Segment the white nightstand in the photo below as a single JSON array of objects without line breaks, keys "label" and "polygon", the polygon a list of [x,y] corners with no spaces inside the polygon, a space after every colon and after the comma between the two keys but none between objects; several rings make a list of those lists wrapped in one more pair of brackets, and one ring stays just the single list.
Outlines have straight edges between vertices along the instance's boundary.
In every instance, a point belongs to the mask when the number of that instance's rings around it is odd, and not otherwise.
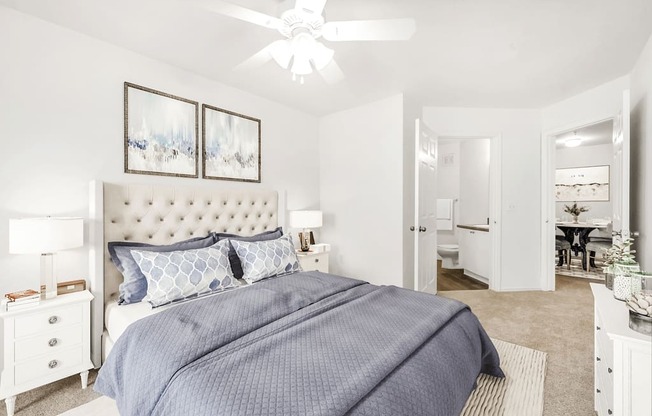
[{"label": "white nightstand", "polygon": [[0,323],[3,336],[0,358],[1,371],[0,376],[0,399],[5,399],[8,416],[14,415],[16,395],[35,388],[61,379],[77,373],[81,376],[82,389],[87,388],[88,370],[93,367],[90,350],[90,304],[93,297],[87,290],[63,295],[47,300],[41,300],[38,306],[14,311],[0,311]]},{"label": "white nightstand", "polygon": [[297,251],[297,255],[298,259],[303,271],[319,271],[325,273],[329,272],[329,252],[305,252]]}]

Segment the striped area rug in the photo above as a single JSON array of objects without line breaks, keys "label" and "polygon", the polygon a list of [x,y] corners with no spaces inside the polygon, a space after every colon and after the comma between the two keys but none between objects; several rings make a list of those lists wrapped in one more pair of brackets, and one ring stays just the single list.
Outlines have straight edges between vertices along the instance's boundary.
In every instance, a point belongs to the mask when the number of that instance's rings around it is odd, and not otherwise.
[{"label": "striped area rug", "polygon": [[501,358],[501,366],[506,376],[504,380],[483,374],[477,380],[478,385],[469,398],[462,412],[462,416],[541,416],[543,412],[543,399],[547,354],[543,352],[499,340],[492,339]]}]

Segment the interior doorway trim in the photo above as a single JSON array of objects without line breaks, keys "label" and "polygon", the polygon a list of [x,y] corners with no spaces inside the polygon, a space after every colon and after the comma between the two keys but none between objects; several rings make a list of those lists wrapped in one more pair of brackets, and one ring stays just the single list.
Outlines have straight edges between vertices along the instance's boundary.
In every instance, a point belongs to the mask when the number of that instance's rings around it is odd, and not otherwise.
[{"label": "interior doorway trim", "polygon": [[494,134],[481,135],[441,134],[440,139],[490,139],[490,206],[489,212],[491,224],[490,225],[492,249],[492,272],[489,282],[489,290],[502,291],[502,181],[502,134]]},{"label": "interior doorway trim", "polygon": [[556,146],[555,137],[559,135],[607,121],[612,121],[613,117],[588,120],[581,120],[562,127],[549,130],[543,133],[541,139],[541,200],[542,204],[541,217],[541,233],[542,239],[541,260],[541,275],[540,279],[542,291],[554,291],[556,287],[554,262],[550,260],[556,255],[554,248],[556,211],[554,195],[556,158]]}]

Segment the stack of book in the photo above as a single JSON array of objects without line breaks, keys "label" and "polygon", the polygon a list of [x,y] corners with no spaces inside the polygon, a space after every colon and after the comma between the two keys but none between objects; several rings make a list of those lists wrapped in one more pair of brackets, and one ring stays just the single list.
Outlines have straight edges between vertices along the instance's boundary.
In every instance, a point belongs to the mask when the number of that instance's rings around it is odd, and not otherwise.
[{"label": "stack of book", "polygon": [[25,308],[29,308],[38,305],[40,300],[40,293],[36,291],[31,289],[5,294],[5,298],[7,299],[7,311],[11,311]]}]

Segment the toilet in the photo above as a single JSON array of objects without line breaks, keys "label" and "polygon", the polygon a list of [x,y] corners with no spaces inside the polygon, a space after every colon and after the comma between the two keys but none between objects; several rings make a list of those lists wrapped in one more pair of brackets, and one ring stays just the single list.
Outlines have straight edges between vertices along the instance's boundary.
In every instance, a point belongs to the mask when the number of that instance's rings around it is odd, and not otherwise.
[{"label": "toilet", "polygon": [[439,257],[442,261],[442,268],[451,269],[457,269],[461,268],[459,264],[459,244],[442,244],[437,246],[437,252]]}]

